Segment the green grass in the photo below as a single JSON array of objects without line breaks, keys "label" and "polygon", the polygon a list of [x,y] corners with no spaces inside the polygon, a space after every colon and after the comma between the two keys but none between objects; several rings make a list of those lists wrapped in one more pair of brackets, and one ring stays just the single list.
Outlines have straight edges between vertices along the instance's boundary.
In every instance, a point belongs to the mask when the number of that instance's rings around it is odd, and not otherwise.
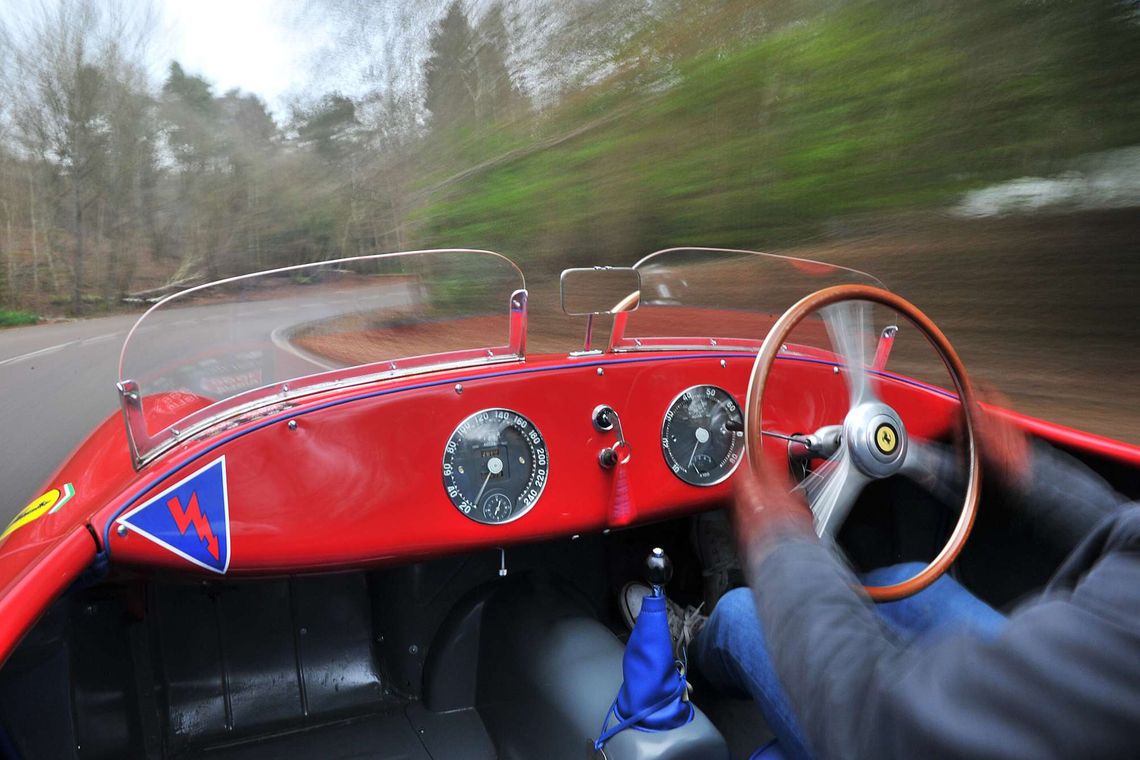
[{"label": "green grass", "polygon": [[39,317],[35,314],[26,311],[0,310],[0,327],[9,327],[35,324],[39,321]]}]

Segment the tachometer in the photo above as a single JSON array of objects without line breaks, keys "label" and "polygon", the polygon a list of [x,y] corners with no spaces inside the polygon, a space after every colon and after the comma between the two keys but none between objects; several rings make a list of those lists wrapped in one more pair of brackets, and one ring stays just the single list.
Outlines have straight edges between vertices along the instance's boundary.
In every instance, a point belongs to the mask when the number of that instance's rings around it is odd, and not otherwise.
[{"label": "tachometer", "polygon": [[744,425],[742,411],[733,397],[726,390],[710,385],[700,385],[686,389],[670,405],[663,421],[661,443],[666,463],[677,477],[689,484],[700,486],[709,486],[722,482],[734,471],[742,456],[744,448]]},{"label": "tachometer", "polygon": [[519,518],[535,504],[544,489],[548,471],[548,454],[544,440],[535,425],[521,414],[508,409],[494,408],[480,411],[466,418],[452,434],[446,446],[443,461],[443,482],[450,500],[461,513],[474,521],[490,524],[504,523]]}]

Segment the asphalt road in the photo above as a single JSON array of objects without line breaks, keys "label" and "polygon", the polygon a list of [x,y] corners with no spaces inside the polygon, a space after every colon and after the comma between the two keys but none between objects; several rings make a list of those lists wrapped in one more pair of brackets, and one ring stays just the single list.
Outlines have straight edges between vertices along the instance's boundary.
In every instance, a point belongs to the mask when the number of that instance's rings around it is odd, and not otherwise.
[{"label": "asphalt road", "polygon": [[[0,526],[40,492],[46,480],[96,427],[110,415],[119,413],[118,390],[120,350],[138,315],[121,315],[0,331]],[[272,347],[288,350],[279,336],[284,328],[353,311],[408,303],[408,291],[400,284],[381,289],[356,289],[298,295],[232,304],[207,304],[156,313],[132,339],[125,363],[125,375],[139,380],[144,394],[162,384],[180,388],[199,373],[179,374],[172,370],[206,364],[236,353],[272,355]],[[286,365],[261,364],[259,378],[265,383],[298,375],[299,356]],[[321,370],[310,362],[308,372]],[[272,376],[285,371],[286,377]]]},{"label": "asphalt road", "polygon": [[119,349],[137,315],[110,317],[0,331],[0,494],[0,523],[5,523],[38,492],[40,486],[98,423],[118,410],[116,384]]}]

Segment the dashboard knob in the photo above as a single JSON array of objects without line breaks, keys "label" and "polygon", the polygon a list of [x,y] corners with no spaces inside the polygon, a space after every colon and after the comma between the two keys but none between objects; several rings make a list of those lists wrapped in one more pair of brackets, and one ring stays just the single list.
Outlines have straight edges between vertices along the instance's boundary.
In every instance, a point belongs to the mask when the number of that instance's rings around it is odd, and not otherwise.
[{"label": "dashboard knob", "polygon": [[646,578],[651,586],[660,587],[668,583],[673,576],[673,567],[671,561],[663,550],[659,547],[652,550],[646,560]]}]

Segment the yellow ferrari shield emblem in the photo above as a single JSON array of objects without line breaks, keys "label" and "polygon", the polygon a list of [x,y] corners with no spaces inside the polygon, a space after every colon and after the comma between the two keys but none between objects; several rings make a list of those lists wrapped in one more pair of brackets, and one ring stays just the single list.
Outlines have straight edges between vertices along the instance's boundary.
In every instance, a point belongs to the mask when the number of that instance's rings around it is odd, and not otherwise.
[{"label": "yellow ferrari shield emblem", "polygon": [[892,454],[898,446],[898,435],[896,430],[889,424],[883,423],[876,429],[875,436],[875,443],[880,452],[886,455]]}]

